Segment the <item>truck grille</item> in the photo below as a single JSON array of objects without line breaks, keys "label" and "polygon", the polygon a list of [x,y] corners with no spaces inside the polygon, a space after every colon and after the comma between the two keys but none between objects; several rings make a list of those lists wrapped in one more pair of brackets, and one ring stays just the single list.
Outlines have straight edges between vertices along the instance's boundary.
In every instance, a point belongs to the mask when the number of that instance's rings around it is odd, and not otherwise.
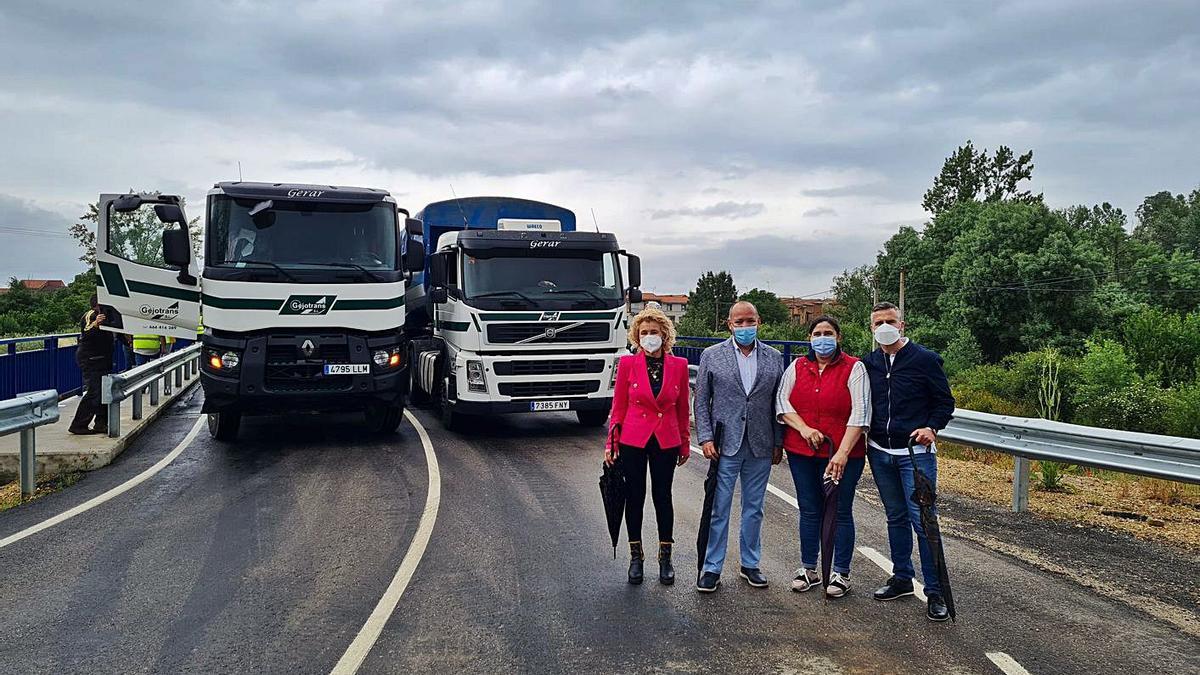
[{"label": "truck grille", "polygon": [[353,378],[348,376],[324,376],[323,369],[324,363],[351,363],[350,351],[346,341],[328,342],[314,336],[313,341],[316,348],[311,357],[305,357],[296,346],[294,338],[285,343],[271,343],[267,344],[264,377],[264,387],[270,391],[283,392],[329,392],[348,391],[353,388]]},{"label": "truck grille", "polygon": [[607,323],[597,322],[586,323],[566,330],[561,330],[572,324],[563,322],[552,323],[546,322],[495,323],[487,326],[487,340],[494,344],[510,344],[545,334],[547,330],[559,331],[552,337],[543,337],[530,344],[549,344],[595,342],[608,341],[610,334],[610,327]]},{"label": "truck grille", "polygon": [[499,384],[499,391],[501,395],[517,398],[532,397],[546,397],[579,396],[593,393],[599,390],[600,382],[593,380],[587,381],[545,382],[516,382]]},{"label": "truck grille", "polygon": [[546,359],[534,361],[500,361],[493,364],[494,373],[501,376],[518,375],[547,375],[601,373],[605,367],[605,361],[596,359]]}]

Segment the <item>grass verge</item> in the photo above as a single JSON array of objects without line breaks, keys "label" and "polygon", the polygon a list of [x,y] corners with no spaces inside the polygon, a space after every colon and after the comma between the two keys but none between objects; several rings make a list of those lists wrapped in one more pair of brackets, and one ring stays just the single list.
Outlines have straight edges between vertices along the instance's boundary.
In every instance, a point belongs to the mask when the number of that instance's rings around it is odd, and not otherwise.
[{"label": "grass verge", "polygon": [[27,499],[22,500],[19,482],[15,481],[0,485],[0,512],[53,493],[79,482],[85,476],[83,471],[75,471],[45,476],[38,480],[33,494]]}]

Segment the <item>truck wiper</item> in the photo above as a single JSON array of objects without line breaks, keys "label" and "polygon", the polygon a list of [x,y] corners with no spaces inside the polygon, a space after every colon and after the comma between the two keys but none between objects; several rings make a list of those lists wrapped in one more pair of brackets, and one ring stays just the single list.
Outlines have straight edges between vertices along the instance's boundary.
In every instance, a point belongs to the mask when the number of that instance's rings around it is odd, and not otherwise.
[{"label": "truck wiper", "polygon": [[606,299],[591,290],[584,288],[560,289],[554,288],[556,289],[550,289],[545,292],[550,293],[584,293],[591,296],[601,303],[605,303]]},{"label": "truck wiper", "polygon": [[507,295],[514,295],[519,297],[532,305],[537,303],[532,298],[518,291],[512,290],[503,290],[473,295],[469,297],[473,299],[496,297]]},{"label": "truck wiper", "polygon": [[289,273],[283,268],[277,264],[272,262],[259,260],[252,260],[247,259],[243,260],[231,261],[235,264],[248,264],[263,265],[271,267],[275,269],[288,279],[296,283],[300,283],[298,279]]},{"label": "truck wiper", "polygon": [[375,282],[382,283],[384,280],[368,269],[360,265],[354,263],[332,262],[310,263],[300,263],[301,264],[319,266],[325,266],[351,268],[359,270],[366,276]]}]

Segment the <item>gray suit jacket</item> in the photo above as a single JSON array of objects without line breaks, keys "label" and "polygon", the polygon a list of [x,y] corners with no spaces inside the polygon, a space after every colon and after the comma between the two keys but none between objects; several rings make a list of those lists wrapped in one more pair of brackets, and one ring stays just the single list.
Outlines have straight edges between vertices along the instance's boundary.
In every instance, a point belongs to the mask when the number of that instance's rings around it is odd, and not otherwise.
[{"label": "gray suit jacket", "polygon": [[[760,342],[755,347],[757,372],[754,384],[749,394],[745,392],[734,352],[736,348],[731,338],[721,343],[708,347],[702,353],[697,377],[694,410],[698,440],[701,444],[715,440],[723,455],[732,455],[739,451],[744,437],[748,436],[752,455],[756,457],[771,457],[774,448],[782,446],[784,427],[775,420],[775,393],[785,367],[783,356],[779,351]],[[717,423],[723,424],[723,438],[714,439],[714,429]],[[709,388],[709,373],[712,373],[713,387]],[[708,403],[711,397],[713,405],[711,415]]]}]

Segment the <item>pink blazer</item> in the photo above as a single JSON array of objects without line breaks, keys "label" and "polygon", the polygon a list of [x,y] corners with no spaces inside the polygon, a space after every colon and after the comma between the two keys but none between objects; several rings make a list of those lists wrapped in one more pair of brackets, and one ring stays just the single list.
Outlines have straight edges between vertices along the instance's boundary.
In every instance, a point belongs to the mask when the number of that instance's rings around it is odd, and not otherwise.
[{"label": "pink blazer", "polygon": [[690,452],[690,397],[687,360],[670,354],[665,356],[663,382],[658,397],[654,396],[649,380],[645,355],[640,352],[619,359],[606,448],[610,449],[615,435],[619,434],[618,443],[643,449],[653,434],[663,449],[678,447],[681,455],[687,457]]}]

